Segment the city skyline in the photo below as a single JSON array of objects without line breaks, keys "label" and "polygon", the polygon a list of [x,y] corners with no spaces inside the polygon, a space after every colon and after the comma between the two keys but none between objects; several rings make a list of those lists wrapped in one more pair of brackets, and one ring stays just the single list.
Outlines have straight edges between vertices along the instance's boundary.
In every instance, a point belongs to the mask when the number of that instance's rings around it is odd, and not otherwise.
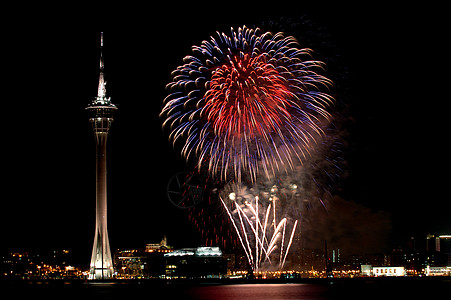
[{"label": "city skyline", "polygon": [[[446,131],[443,112],[427,106],[424,99],[432,97],[438,106],[444,98],[439,79],[423,75],[436,73],[441,69],[427,62],[427,58],[442,54],[439,25],[429,24],[424,33],[414,17],[386,15],[384,24],[378,23],[380,17],[371,14],[366,18],[344,13],[347,18],[326,18],[319,12],[314,12],[312,19],[328,27],[341,49],[349,68],[352,95],[349,104],[352,119],[345,151],[348,177],[344,179],[340,197],[375,211],[389,212],[393,233],[401,236],[421,231],[443,234],[451,232],[447,214],[451,207],[446,198],[445,176],[436,169],[446,157],[442,145]],[[26,39],[17,36],[19,32],[10,33],[8,45],[14,45],[8,54],[12,61],[7,64],[8,78],[6,111],[14,113],[6,116],[6,169],[5,193],[14,197],[4,204],[6,216],[2,219],[1,230],[5,237],[4,248],[63,247],[91,250],[94,223],[93,197],[94,185],[91,131],[83,108],[95,92],[98,73],[98,31],[49,31],[29,30]],[[158,31],[143,27],[138,30],[132,28],[121,31],[104,31],[108,42],[106,80],[111,84],[108,91],[120,108],[110,140],[109,164],[109,231],[112,247],[122,248],[161,238],[165,233],[181,244],[199,244],[201,240],[193,225],[187,219],[186,212],[176,208],[166,198],[166,184],[173,175],[188,169],[178,153],[174,151],[163,134],[158,116],[170,71],[179,63],[191,45],[198,43],[220,28],[255,23],[256,18],[236,17],[232,20],[227,18],[209,19],[207,25],[200,22],[186,23],[185,19],[162,24]],[[28,83],[25,87],[17,82],[19,71],[27,70]],[[424,64],[414,64],[419,45],[427,45],[420,56]],[[416,88],[417,76],[421,77],[422,85],[428,87],[435,86],[433,91]],[[55,115],[55,102],[64,113],[64,122]],[[359,34],[355,22],[366,30],[364,35]],[[27,132],[28,142],[15,132]],[[27,188],[23,189],[22,182],[28,182]],[[55,127],[55,122],[65,126]],[[164,161],[165,168],[158,167]]]},{"label": "city skyline", "polygon": [[[451,271],[451,235],[429,235],[411,239],[404,245],[383,253],[343,254],[341,248],[321,249],[303,248],[288,256],[287,264],[283,269],[264,268],[253,271],[253,275],[250,274],[248,261],[243,253],[235,252],[225,252],[219,247],[186,247],[175,249],[167,243],[166,235],[159,243],[149,243],[136,248],[116,249],[113,254],[115,270],[113,279],[166,279],[225,278],[229,279],[246,278],[268,279],[335,278],[346,278],[380,276],[421,277],[426,276],[449,276]],[[54,249],[49,251],[17,251],[3,254],[0,261],[1,279],[91,279],[89,266],[76,260],[76,254],[69,249]]]}]

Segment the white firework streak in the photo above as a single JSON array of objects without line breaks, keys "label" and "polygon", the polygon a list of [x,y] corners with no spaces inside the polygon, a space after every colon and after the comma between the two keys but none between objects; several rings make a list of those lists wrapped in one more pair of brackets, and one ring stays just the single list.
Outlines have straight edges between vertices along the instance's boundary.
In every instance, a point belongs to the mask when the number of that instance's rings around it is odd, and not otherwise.
[{"label": "white firework streak", "polygon": [[[254,202],[245,202],[241,205],[235,201],[229,208],[221,196],[220,199],[231,221],[240,241],[250,265],[255,272],[261,270],[263,263],[267,262],[271,265],[273,265],[275,250],[280,249],[277,253],[278,268],[283,269],[295,233],[298,221],[296,220],[291,231],[289,241],[284,241],[289,234],[286,234],[288,219],[284,217],[278,223],[276,219],[275,204],[269,203],[261,218],[259,212],[259,201],[257,195]],[[269,220],[271,209],[273,209],[273,219]],[[268,221],[274,224],[274,226],[268,226]]]},{"label": "white firework streak", "polygon": [[227,214],[228,214],[233,226],[235,229],[238,235],[238,237],[243,248],[247,257],[249,262],[251,261],[251,253],[248,252],[246,247],[245,246],[239,230],[236,225],[234,219],[231,214],[230,210],[227,207],[225,203],[221,197],[220,198],[220,199],[223,205],[226,210]]}]

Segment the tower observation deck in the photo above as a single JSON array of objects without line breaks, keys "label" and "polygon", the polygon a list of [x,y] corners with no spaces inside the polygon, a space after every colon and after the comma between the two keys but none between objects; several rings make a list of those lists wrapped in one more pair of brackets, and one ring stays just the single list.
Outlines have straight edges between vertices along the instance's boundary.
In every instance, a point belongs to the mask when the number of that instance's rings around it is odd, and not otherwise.
[{"label": "tower observation deck", "polygon": [[98,94],[86,108],[89,115],[89,120],[92,126],[96,143],[96,218],[95,233],[88,280],[91,279],[103,280],[112,278],[114,271],[108,236],[107,225],[107,179],[106,156],[106,143],[109,130],[113,121],[113,115],[117,107],[111,102],[111,98],[106,96],[106,84],[103,73],[104,65],[102,52],[103,48],[103,31],[101,37],[100,72],[99,77]]}]

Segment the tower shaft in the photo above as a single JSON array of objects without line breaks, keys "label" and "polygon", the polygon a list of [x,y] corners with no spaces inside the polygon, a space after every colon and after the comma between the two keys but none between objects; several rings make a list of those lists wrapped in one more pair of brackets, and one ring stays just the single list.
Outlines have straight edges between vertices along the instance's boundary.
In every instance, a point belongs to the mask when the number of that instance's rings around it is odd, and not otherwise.
[{"label": "tower shaft", "polygon": [[96,223],[94,240],[90,268],[89,279],[111,279],[114,272],[109,242],[107,227],[107,178],[106,155],[106,145],[108,132],[95,132],[96,144]]}]

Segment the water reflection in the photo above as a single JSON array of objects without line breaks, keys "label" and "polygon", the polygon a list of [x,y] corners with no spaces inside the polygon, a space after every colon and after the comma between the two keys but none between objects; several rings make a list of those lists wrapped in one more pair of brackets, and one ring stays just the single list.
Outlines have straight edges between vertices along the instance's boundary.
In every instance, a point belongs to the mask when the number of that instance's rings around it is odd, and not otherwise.
[{"label": "water reflection", "polygon": [[188,298],[203,300],[201,299],[229,300],[233,299],[260,300],[272,300],[301,299],[305,300],[316,299],[328,299],[327,294],[328,288],[322,285],[300,284],[241,284],[237,285],[204,286],[188,288],[185,292]]}]

